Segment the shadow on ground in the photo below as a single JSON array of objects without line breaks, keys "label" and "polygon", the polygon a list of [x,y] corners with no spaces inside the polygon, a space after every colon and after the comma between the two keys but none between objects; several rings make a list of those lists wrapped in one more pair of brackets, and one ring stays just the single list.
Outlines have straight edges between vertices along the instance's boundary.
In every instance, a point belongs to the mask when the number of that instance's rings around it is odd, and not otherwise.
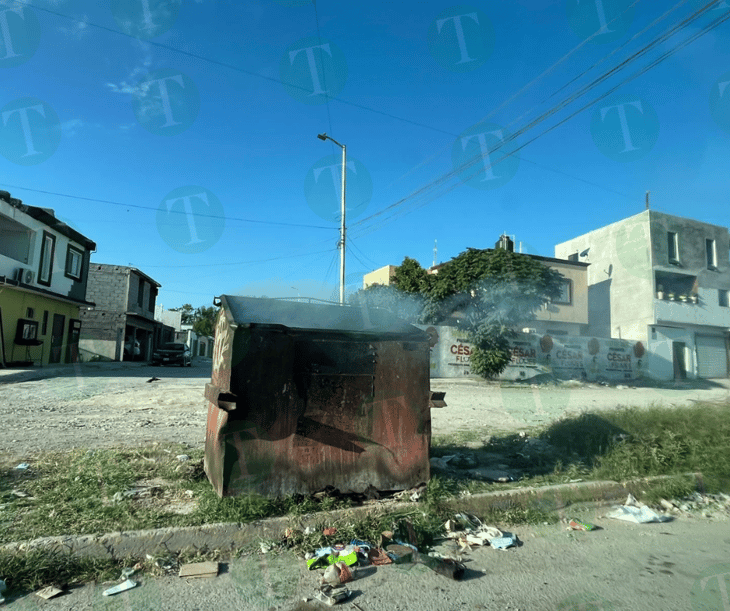
[{"label": "shadow on ground", "polygon": [[491,437],[483,442],[449,443],[434,445],[431,450],[432,474],[443,475],[456,479],[473,480],[501,483],[547,475],[554,472],[557,466],[564,467],[574,464],[583,467],[590,467],[616,443],[629,438],[626,431],[595,414],[582,414],[576,417],[560,420],[552,425],[537,438],[523,433]]}]

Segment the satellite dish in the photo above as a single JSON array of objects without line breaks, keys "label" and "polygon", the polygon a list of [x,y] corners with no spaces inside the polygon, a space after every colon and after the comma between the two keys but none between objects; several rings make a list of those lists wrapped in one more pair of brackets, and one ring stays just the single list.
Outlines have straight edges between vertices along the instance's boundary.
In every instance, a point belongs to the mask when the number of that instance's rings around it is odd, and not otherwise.
[{"label": "satellite dish", "polygon": [[587,257],[589,252],[590,248],[588,248],[586,249],[580,253],[580,257]]}]

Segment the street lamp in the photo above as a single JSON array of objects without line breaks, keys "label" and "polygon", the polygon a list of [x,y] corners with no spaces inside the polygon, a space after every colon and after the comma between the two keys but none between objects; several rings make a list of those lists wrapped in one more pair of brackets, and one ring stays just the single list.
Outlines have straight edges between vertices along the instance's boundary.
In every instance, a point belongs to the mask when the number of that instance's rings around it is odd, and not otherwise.
[{"label": "street lamp", "polygon": [[325,133],[317,136],[322,141],[330,140],[342,149],[341,191],[341,216],[340,239],[339,248],[341,249],[340,256],[340,304],[344,306],[345,278],[345,253],[346,235],[345,216],[346,206],[345,202],[346,182],[346,146],[338,142]]}]

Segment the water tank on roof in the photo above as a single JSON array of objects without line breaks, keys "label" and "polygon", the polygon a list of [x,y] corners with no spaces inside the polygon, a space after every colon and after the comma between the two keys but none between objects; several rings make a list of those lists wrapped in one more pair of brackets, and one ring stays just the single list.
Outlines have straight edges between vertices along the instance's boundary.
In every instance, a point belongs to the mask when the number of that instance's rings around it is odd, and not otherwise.
[{"label": "water tank on roof", "polygon": [[505,235],[501,235],[498,242],[495,243],[495,248],[499,249],[503,249],[512,252],[514,251],[514,242],[509,236]]}]

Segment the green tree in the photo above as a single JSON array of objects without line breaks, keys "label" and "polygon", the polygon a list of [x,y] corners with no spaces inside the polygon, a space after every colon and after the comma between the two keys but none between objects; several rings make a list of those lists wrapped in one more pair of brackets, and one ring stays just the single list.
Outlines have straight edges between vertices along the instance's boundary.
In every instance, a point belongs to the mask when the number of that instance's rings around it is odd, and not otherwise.
[{"label": "green tree", "polygon": [[202,306],[195,310],[193,326],[193,330],[197,335],[214,336],[215,328],[215,323],[218,311],[218,308],[212,306],[208,307]]},{"label": "green tree", "polygon": [[190,304],[184,304],[183,306],[176,308],[171,308],[170,311],[178,311],[182,313],[181,320],[181,324],[194,324],[195,318],[195,312],[193,306]]},{"label": "green tree", "polygon": [[210,307],[202,306],[195,309],[191,304],[186,304],[177,308],[171,308],[171,311],[178,311],[182,313],[181,318],[181,324],[186,325],[192,325],[192,329],[197,335],[214,336],[215,324],[218,308],[211,306]]},{"label": "green tree", "polygon": [[439,269],[438,274],[428,274],[413,260],[406,258],[403,265],[396,270],[395,282],[399,289],[421,293],[426,299],[421,321],[427,324],[454,324],[468,334],[475,347],[471,357],[472,370],[484,377],[496,376],[504,370],[510,359],[508,339],[515,335],[514,328],[533,319],[540,308],[560,295],[562,274],[531,257],[503,249],[486,250],[469,249]]}]

